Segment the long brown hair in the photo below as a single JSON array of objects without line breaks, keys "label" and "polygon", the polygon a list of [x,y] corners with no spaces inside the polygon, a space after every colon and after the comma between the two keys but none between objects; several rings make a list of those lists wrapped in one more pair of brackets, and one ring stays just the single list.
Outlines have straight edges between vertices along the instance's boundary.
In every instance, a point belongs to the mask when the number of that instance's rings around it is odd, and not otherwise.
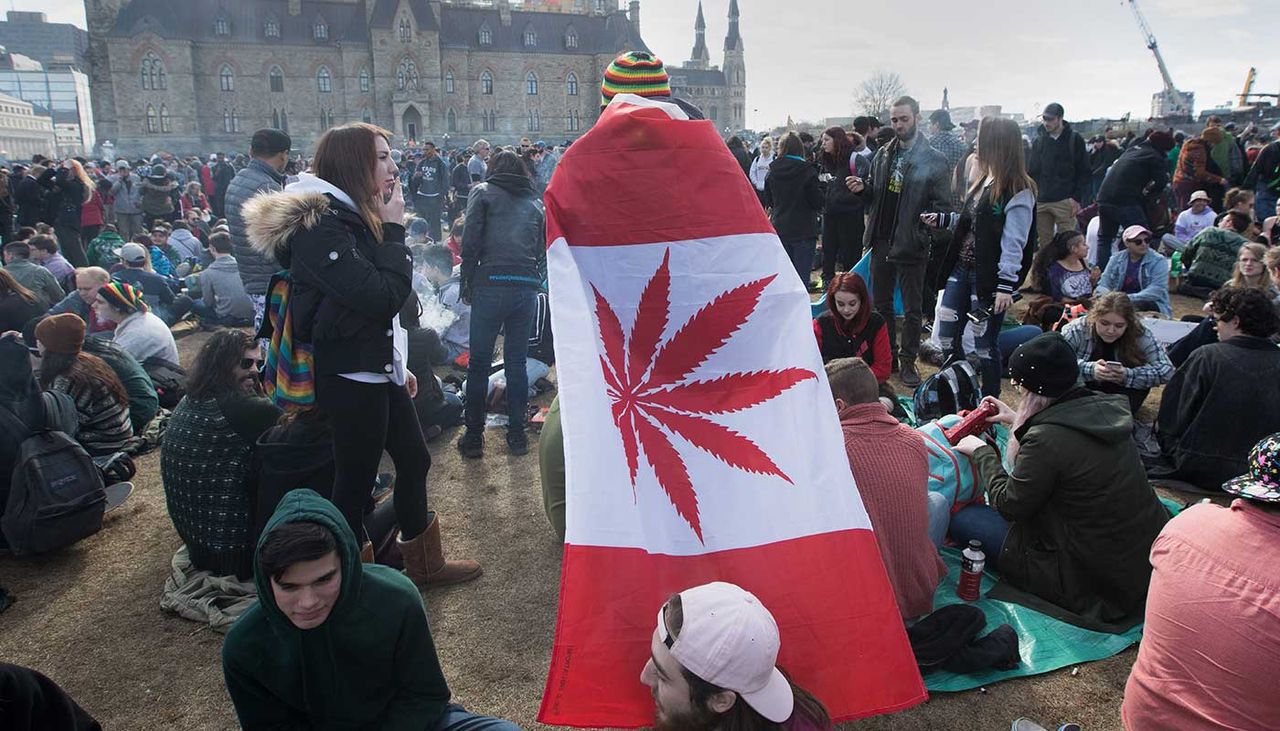
[{"label": "long brown hair", "polygon": [[58,376],[66,376],[69,381],[73,397],[77,394],[87,391],[93,394],[103,388],[121,404],[127,405],[129,401],[126,390],[116,374],[105,362],[96,356],[81,352],[73,354],[46,352],[41,359],[40,376],[40,384],[42,389],[48,390]]},{"label": "long brown hair", "polygon": [[7,270],[0,268],[0,297],[4,297],[11,294],[24,300],[29,304],[35,303],[37,298],[33,292],[25,287],[14,278]]},{"label": "long brown hair", "polygon": [[[1259,243],[1246,243],[1241,246],[1237,255],[1237,259],[1234,265],[1232,277],[1229,284],[1234,287],[1251,287],[1265,289],[1271,285],[1270,276],[1265,263],[1268,247]],[[1252,254],[1257,261],[1263,266],[1257,282],[1247,282],[1241,272],[1239,262],[1239,255],[1247,252]]]},{"label": "long brown hair", "polygon": [[325,132],[318,141],[311,168],[315,175],[344,191],[355,203],[359,214],[378,241],[382,240],[382,221],[378,210],[382,192],[374,172],[377,165],[376,138],[380,136],[389,143],[393,135],[386,129],[364,122],[353,122],[334,127]]},{"label": "long brown hair", "polygon": [[[721,731],[783,731],[785,724],[772,722],[764,717],[739,698],[728,711],[721,715],[717,728]],[[829,728],[831,724],[828,712],[816,697],[790,680],[785,670],[778,668],[790,683],[794,699],[794,708],[792,718],[801,717],[808,719],[820,728]],[[696,709],[707,709],[707,703],[711,697],[726,690],[704,680],[682,667],[682,672],[690,686],[692,706]],[[664,616],[668,631],[672,638],[678,638],[683,624],[682,602],[679,594],[675,594],[666,602]]]},{"label": "long brown hair", "polygon": [[1026,171],[1025,150],[1020,129],[1013,120],[997,117],[983,117],[979,127],[977,150],[977,162],[981,171],[969,189],[970,196],[980,192],[986,178],[991,178],[991,196],[994,201],[1003,201],[1026,189],[1036,192],[1036,185]]},{"label": "long brown hair", "polygon": [[1139,338],[1145,330],[1128,295],[1118,291],[1111,291],[1093,300],[1092,305],[1087,314],[1089,333],[1094,341],[1094,353],[1103,346],[1103,342],[1097,335],[1094,325],[1096,319],[1108,314],[1120,315],[1126,322],[1125,332],[1114,344],[1117,356],[1125,367],[1145,366],[1146,362],[1138,343]]}]

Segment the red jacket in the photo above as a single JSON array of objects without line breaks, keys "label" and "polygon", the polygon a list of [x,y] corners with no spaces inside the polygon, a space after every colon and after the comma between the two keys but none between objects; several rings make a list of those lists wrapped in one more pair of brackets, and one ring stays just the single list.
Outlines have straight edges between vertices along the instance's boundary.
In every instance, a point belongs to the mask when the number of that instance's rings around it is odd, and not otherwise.
[{"label": "red jacket", "polygon": [[216,196],[216,189],[210,167],[207,163],[202,163],[199,169],[199,175],[204,193],[208,196]]},{"label": "red jacket", "polygon": [[95,186],[90,200],[82,205],[81,218],[81,226],[101,226],[104,222],[104,205],[102,197]]}]

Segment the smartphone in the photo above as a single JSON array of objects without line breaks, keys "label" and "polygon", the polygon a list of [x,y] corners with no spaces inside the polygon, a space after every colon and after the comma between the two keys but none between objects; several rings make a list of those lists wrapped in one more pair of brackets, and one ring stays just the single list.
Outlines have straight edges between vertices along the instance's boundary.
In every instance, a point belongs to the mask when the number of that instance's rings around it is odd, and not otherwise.
[{"label": "smartphone", "polygon": [[[971,311],[967,314],[968,319],[974,324],[981,324],[989,320],[992,315],[992,308],[989,307]],[[1012,302],[1018,302],[1022,297],[1020,292],[1014,292],[1012,295]]]},{"label": "smartphone", "polygon": [[1123,363],[1116,361],[1106,361],[1105,363],[1108,369],[1119,369],[1123,368]]}]

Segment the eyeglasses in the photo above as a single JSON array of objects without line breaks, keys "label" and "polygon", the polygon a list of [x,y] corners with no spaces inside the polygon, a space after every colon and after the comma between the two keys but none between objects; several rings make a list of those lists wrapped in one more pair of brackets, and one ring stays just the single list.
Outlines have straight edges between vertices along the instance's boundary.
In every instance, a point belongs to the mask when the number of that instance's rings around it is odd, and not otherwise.
[{"label": "eyeglasses", "polygon": [[242,358],[240,362],[240,368],[244,370],[254,369],[257,370],[261,370],[265,364],[265,359]]}]

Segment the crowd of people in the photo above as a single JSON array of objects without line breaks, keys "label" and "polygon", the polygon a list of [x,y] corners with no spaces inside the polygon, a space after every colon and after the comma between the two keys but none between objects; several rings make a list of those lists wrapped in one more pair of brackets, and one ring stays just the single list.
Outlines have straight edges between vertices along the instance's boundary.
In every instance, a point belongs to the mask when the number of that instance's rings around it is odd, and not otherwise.
[{"label": "crowd of people", "polygon": [[[905,95],[889,104],[887,124],[862,116],[848,129],[726,141],[802,283],[816,294],[813,330],[855,478],[906,626],[928,619],[946,570],[940,548],[980,544],[989,568],[1018,590],[1087,626],[1148,626],[1122,709],[1127,728],[1280,727],[1264,684],[1277,657],[1275,541],[1280,525],[1280,394],[1271,385],[1280,374],[1280,248],[1277,233],[1280,143],[1213,117],[1196,136],[1154,127],[1140,137],[1084,139],[1052,103],[1030,134],[1003,117],[958,127],[943,110],[923,121],[917,101]],[[223,647],[224,681],[244,728],[330,726],[510,730],[513,723],[471,713],[451,700],[420,592],[481,577],[477,561],[446,557],[444,524],[429,502],[430,440],[458,425],[461,457],[484,458],[486,426],[504,426],[507,454],[527,454],[531,396],[550,388],[551,347],[543,194],[565,149],[526,139],[505,149],[481,139],[463,150],[440,149],[430,140],[401,151],[385,129],[353,122],[328,129],[305,160],[280,129],[255,132],[246,155],[106,161],[36,159],[8,170],[9,216],[0,216],[0,351],[23,344],[33,369],[0,377],[2,405],[22,424],[0,444],[1,511],[21,440],[44,424],[13,406],[17,394],[62,393],[75,412],[75,441],[97,458],[159,446],[164,499],[195,581],[222,576],[255,598],[234,620]],[[769,610],[741,587],[717,582],[680,591],[663,604],[640,680],[652,690],[659,729],[827,729],[832,723],[820,701],[778,669],[779,634]],[[947,388],[949,411],[985,406],[1003,440],[967,435],[946,456],[972,468],[981,500],[934,489],[923,407]],[[650,53],[623,54],[606,72],[601,106],[625,92],[675,104],[693,120],[701,111],[671,94],[665,69]],[[564,538],[564,457],[558,403],[552,402],[538,445],[548,517]],[[1174,518],[1151,485],[1240,498],[1227,507],[1197,504]],[[1017,638],[1002,629],[990,634],[988,663],[1017,663]],[[184,369],[174,334],[214,329]],[[0,669],[34,693],[50,681],[11,665]],[[1203,311],[1174,321],[1174,296],[1204,301]],[[1012,407],[1000,398],[1006,380],[1019,392]],[[922,374],[916,362],[933,359],[940,375]],[[1190,644],[1202,662],[1178,661]],[[395,473],[379,473],[384,451]]]}]

